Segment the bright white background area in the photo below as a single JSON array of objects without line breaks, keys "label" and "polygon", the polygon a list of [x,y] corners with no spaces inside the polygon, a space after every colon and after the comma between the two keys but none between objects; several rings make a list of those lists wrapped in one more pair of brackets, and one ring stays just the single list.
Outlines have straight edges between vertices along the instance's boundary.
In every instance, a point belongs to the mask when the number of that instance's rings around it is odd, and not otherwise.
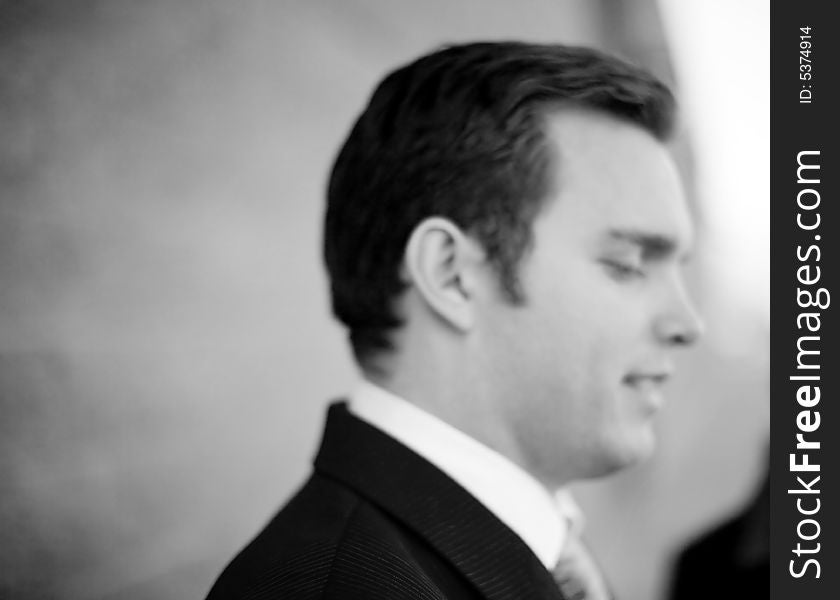
[{"label": "bright white background area", "polygon": [[[375,84],[392,67],[445,42],[508,38],[611,46],[602,14],[616,2],[576,0],[390,2],[386,0],[271,1],[77,1],[0,3],[0,539],[0,596],[26,599],[39,597],[156,599],[202,597],[225,562],[254,534],[304,478],[316,447],[325,405],[352,387],[356,374],[341,329],[331,318],[319,247],[324,185],[332,158]],[[654,460],[608,480],[580,486],[579,497],[587,512],[589,539],[622,600],[661,599],[673,552],[693,535],[734,510],[748,497],[762,470],[769,423],[767,378],[769,335],[768,263],[769,7],[758,0],[687,2],[662,0],[663,20],[684,113],[682,129],[691,156],[689,181],[701,235],[690,283],[710,329],[705,345],[684,356],[659,423],[659,448]]]}]

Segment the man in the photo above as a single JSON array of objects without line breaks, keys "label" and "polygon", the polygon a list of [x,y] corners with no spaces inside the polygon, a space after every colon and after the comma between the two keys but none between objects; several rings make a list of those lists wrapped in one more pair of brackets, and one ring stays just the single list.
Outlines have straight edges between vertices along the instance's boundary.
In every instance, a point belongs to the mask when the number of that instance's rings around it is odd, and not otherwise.
[{"label": "man", "polygon": [[330,178],[324,248],[335,314],[345,324],[365,381],[347,401],[332,405],[311,479],[222,574],[209,598],[415,598],[560,599],[609,597],[608,585],[579,539],[579,516],[564,486],[573,481],[606,475],[649,456],[654,446],[652,420],[662,401],[661,388],[673,373],[672,351],[697,339],[700,325],[683,288],[681,265],[692,243],[692,226],[674,164],[663,144],[673,123],[673,100],[668,90],[646,72],[589,49],[515,43],[478,43],[445,48],[392,72],[379,85],[341,150]]}]

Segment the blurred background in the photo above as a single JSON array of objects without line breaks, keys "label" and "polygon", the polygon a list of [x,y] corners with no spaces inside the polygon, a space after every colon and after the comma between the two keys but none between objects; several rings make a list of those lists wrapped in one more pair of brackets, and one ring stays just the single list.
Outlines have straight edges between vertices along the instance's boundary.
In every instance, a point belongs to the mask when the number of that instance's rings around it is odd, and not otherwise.
[{"label": "blurred background", "polygon": [[759,0],[540,0],[318,1],[128,0],[0,1],[0,599],[169,599],[203,597],[225,562],[255,533],[308,473],[327,402],[349,390],[357,377],[341,328],[330,318],[326,281],[319,254],[325,178],[338,147],[377,81],[390,69],[444,42],[517,38],[595,45],[641,62],[675,86],[683,108],[677,151],[697,217],[700,243],[689,277],[709,330],[703,346],[685,356],[658,425],[660,445],[654,460],[607,480],[579,486],[578,496],[587,513],[589,539],[622,600],[663,599],[675,550],[699,532],[735,511],[751,495],[763,472],[769,426],[769,3]]}]

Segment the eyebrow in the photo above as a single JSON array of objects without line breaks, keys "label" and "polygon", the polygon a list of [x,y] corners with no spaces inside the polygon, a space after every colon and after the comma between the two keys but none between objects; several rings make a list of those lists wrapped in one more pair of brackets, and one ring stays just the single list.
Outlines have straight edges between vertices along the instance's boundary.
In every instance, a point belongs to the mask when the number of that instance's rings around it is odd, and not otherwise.
[{"label": "eyebrow", "polygon": [[[640,248],[643,257],[647,259],[658,259],[667,257],[676,254],[679,246],[675,238],[665,235],[638,230],[628,229],[610,229],[607,234],[608,239],[635,245]],[[683,260],[688,259],[688,252],[684,252]]]}]

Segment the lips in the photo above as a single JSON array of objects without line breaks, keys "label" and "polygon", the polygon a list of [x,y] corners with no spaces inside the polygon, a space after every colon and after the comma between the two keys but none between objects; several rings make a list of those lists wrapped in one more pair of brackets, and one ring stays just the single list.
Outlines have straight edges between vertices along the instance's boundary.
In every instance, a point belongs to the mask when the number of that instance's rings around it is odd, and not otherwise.
[{"label": "lips", "polygon": [[636,394],[645,399],[645,404],[649,407],[651,411],[656,411],[664,403],[663,387],[673,374],[673,368],[666,365],[658,365],[654,367],[640,369],[632,371],[624,376],[623,383]]},{"label": "lips", "polygon": [[671,376],[671,372],[664,370],[658,371],[631,372],[623,377],[623,383],[631,390],[633,394],[644,400],[643,403],[646,408],[646,414],[652,414],[659,410],[664,402],[664,396],[662,388]]},{"label": "lips", "polygon": [[658,372],[633,372],[626,375],[623,379],[623,382],[634,387],[651,386],[660,387],[670,378],[671,374],[669,371],[662,371]]}]

